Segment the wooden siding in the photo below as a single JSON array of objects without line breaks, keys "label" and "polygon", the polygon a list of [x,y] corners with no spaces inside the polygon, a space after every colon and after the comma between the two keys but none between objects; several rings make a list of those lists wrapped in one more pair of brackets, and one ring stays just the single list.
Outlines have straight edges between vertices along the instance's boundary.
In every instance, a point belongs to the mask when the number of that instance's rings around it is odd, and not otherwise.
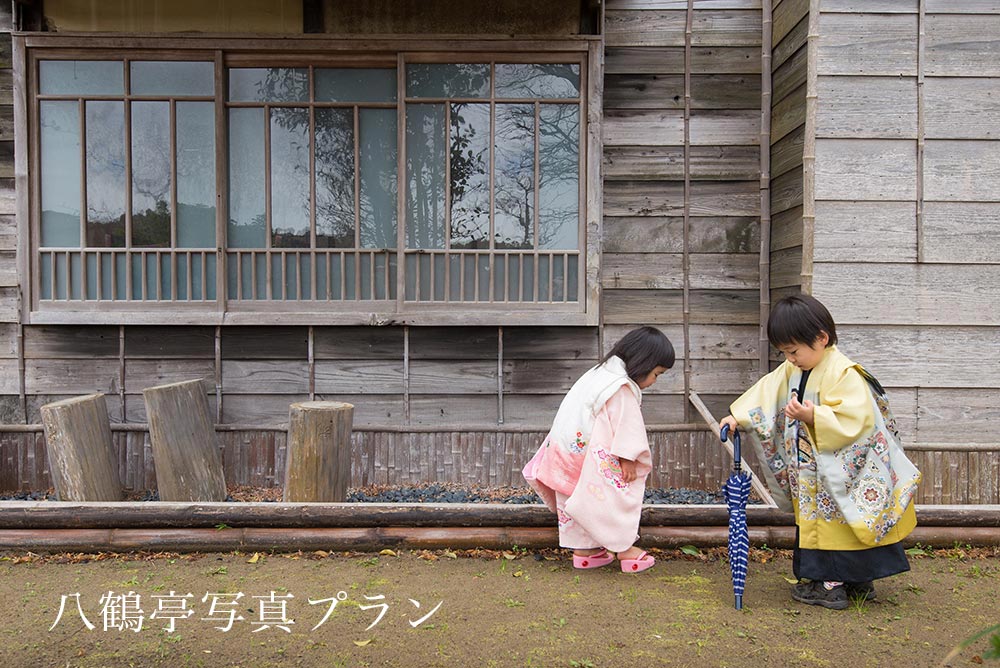
[{"label": "wooden siding", "polygon": [[[19,323],[18,257],[17,253],[18,245],[14,172],[14,103],[11,30],[12,24],[11,7],[8,3],[0,7],[0,323]],[[0,356],[5,352],[0,349]]]},{"label": "wooden siding", "polygon": [[604,234],[602,266],[603,305],[602,351],[608,351],[625,332],[639,324],[655,324],[669,335],[677,351],[678,363],[649,390],[643,404],[647,419],[658,423],[693,420],[686,390],[695,389],[719,409],[755,378],[758,355],[759,298],[761,55],[761,2],[692,3],[642,0],[610,0],[605,9],[604,186]]},{"label": "wooden siding", "polygon": [[[876,5],[838,0],[821,0],[816,68],[816,160],[813,294],[829,306],[839,326],[842,349],[881,379],[903,419],[904,442],[928,445],[1000,442],[990,425],[998,418],[1000,325],[995,306],[1000,300],[1000,262],[997,258],[1000,196],[992,185],[1000,176],[1000,142],[996,98],[1000,85],[997,53],[1000,7],[996,3],[907,1]],[[946,503],[982,493],[995,500],[998,456],[939,449],[917,452],[914,459],[926,476],[921,494],[930,502]]]},{"label": "wooden siding", "polygon": [[164,3],[153,0],[130,0],[126,2],[109,2],[102,0],[46,0],[44,7],[47,28],[52,31],[134,32],[141,33],[197,31],[207,33],[300,33],[303,25],[303,3],[299,0],[255,0],[251,3],[233,3],[226,0],[203,0],[197,3],[186,2]]},{"label": "wooden siding", "polygon": [[770,147],[770,196],[771,214],[769,282],[772,303],[786,294],[802,290],[803,254],[803,158],[805,136],[809,7],[809,0],[782,0],[773,7],[772,52],[772,89]]}]

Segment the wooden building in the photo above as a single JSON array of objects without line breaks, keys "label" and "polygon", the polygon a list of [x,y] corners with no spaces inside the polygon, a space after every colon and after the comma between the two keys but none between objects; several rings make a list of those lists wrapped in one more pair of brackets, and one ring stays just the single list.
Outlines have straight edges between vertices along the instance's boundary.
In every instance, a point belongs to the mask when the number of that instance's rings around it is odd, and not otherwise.
[{"label": "wooden building", "polygon": [[656,485],[715,488],[729,466],[688,397],[695,390],[717,415],[772,363],[763,327],[771,301],[801,289],[823,299],[837,320],[844,351],[871,368],[889,389],[908,447],[926,476],[918,501],[929,503],[1000,503],[1000,322],[1000,140],[1000,4],[985,0],[564,0],[430,1],[212,0],[197,2],[33,0],[6,13],[0,83],[0,489],[48,486],[38,407],[78,393],[106,392],[126,486],[141,490],[154,484],[141,389],[170,381],[203,378],[214,402],[228,482],[261,485],[280,483],[288,404],[316,397],[355,404],[354,484],[442,481],[515,485],[569,385],[632,326],[654,323],[674,341],[679,363],[648,392],[642,406],[652,433]]}]

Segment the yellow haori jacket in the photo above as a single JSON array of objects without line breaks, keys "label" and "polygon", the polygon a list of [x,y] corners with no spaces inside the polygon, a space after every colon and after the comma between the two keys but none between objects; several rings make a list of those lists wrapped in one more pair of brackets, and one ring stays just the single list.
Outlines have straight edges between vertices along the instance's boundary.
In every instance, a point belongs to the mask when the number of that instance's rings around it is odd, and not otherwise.
[{"label": "yellow haori jacket", "polygon": [[748,437],[761,465],[760,470],[780,507],[794,512],[799,529],[799,548],[829,550],[858,550],[895,543],[906,537],[916,525],[913,499],[921,474],[904,454],[884,390],[867,372],[832,345],[809,375],[802,400],[811,400],[815,405],[813,426],[786,418],[784,409],[799,385],[803,371],[787,361],[761,379],[731,405],[731,411]]}]

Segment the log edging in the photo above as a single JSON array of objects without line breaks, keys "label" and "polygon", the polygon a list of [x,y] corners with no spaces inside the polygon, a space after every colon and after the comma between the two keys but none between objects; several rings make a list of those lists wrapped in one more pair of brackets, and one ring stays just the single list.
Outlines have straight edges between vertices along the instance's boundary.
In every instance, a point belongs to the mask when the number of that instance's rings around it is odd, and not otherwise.
[{"label": "log edging", "polygon": [[[0,550],[67,551],[91,552],[140,550],[177,552],[249,550],[291,551],[338,550],[377,550],[387,548],[438,549],[507,548],[515,545],[528,548],[557,547],[558,537],[554,515],[541,505],[488,504],[228,503],[120,502],[116,503],[32,502],[0,502]],[[728,513],[724,505],[646,505],[643,510],[640,544],[645,547],[677,548],[686,545],[709,547],[726,545]],[[1000,505],[983,506],[917,506],[918,527],[903,544],[949,546],[956,544],[1000,545]],[[747,511],[751,544],[790,548],[795,534],[792,515],[764,506],[750,506]]]}]

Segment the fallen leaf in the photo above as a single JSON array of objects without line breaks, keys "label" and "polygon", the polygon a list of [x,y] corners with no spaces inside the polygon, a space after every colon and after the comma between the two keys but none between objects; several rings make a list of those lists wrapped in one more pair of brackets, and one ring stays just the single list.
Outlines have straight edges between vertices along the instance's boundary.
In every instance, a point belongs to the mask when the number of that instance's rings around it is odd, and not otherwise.
[{"label": "fallen leaf", "polygon": [[324,558],[328,557],[330,553],[326,551],[322,550],[318,550],[313,553],[317,556]]},{"label": "fallen leaf", "polygon": [[512,560],[516,559],[517,555],[507,551],[503,551],[502,555],[505,559]]},{"label": "fallen leaf", "polygon": [[384,549],[379,552],[380,555],[387,556],[392,556],[394,557],[398,555],[392,550],[390,549]]},{"label": "fallen leaf", "polygon": [[367,640],[357,641],[353,641],[356,646],[362,647],[367,645],[372,642],[372,639],[365,639]]},{"label": "fallen leaf", "polygon": [[445,550],[442,554],[442,556],[452,559],[457,559],[457,554],[454,552],[449,550]]},{"label": "fallen leaf", "polygon": [[523,575],[523,571],[519,570],[513,573],[513,577],[520,577]]},{"label": "fallen leaf", "polygon": [[799,580],[795,578],[791,578],[785,577],[784,580],[790,584],[798,584]]},{"label": "fallen leaf", "polygon": [[258,563],[258,562],[260,558],[260,554],[256,552],[252,555],[252,556],[247,562],[247,563],[254,564]]}]

